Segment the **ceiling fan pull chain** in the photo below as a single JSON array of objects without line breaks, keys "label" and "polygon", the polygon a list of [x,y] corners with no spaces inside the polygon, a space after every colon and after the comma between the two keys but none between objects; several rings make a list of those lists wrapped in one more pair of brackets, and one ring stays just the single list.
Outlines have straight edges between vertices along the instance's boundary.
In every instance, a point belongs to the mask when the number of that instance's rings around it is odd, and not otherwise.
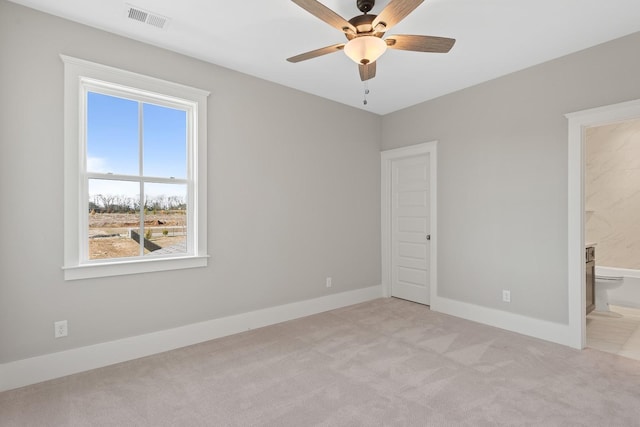
[{"label": "ceiling fan pull chain", "polygon": [[367,96],[369,93],[370,92],[368,86],[368,81],[365,81],[364,84],[364,97],[363,104],[366,105],[368,104],[367,97]]}]

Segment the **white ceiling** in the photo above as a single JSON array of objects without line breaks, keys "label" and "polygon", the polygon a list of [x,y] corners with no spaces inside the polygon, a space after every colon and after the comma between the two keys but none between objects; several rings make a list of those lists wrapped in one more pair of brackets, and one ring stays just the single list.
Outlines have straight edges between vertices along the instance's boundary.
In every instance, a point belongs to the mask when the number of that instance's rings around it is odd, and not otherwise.
[{"label": "white ceiling", "polygon": [[[344,35],[288,0],[128,0],[130,5],[170,18],[169,25],[162,29],[127,18],[125,0],[11,0],[17,3],[118,34],[178,52],[238,71],[378,114],[385,114],[634,32],[640,31],[640,0],[427,0],[386,34],[420,34],[456,38],[456,44],[448,55],[388,50],[377,62],[377,77],[369,81],[368,105],[363,105],[364,84],[360,81],[356,65],[340,51],[296,64],[287,62],[286,58],[311,50],[345,41]],[[347,20],[360,13],[356,7],[356,0],[321,0],[325,4]],[[378,13],[390,0],[378,0],[372,13]]]}]

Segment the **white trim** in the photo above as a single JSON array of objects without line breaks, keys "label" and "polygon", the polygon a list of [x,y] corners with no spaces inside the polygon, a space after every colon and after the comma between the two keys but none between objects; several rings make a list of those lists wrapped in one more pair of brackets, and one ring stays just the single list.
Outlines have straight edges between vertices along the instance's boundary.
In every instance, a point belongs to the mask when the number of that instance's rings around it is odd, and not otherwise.
[{"label": "white trim", "polygon": [[391,221],[391,196],[392,162],[398,159],[420,155],[429,154],[430,164],[430,231],[431,235],[430,246],[430,304],[432,308],[437,295],[437,204],[437,141],[432,141],[411,146],[382,151],[381,156],[381,236],[382,286],[385,297],[391,296]]},{"label": "white trim", "polygon": [[75,280],[99,277],[146,273],[202,267],[207,267],[209,256],[194,256],[174,257],[170,258],[164,257],[150,257],[143,259],[137,259],[130,261],[122,261],[110,263],[88,264],[70,267],[63,267],[65,280]]},{"label": "white trim", "polygon": [[437,306],[437,310],[431,309],[439,312],[472,321],[533,337],[565,345],[571,342],[571,331],[568,325],[564,324],[546,321],[504,311],[476,305],[441,297],[436,297],[435,305]]},{"label": "white trim", "polygon": [[114,79],[120,80],[124,78],[129,83],[123,83],[128,85],[133,88],[138,88],[155,93],[163,93],[177,98],[184,97],[186,92],[195,98],[202,97],[206,98],[210,95],[209,91],[204,90],[181,84],[160,79],[121,69],[61,54],[60,57],[65,64],[85,69],[86,68],[93,69],[95,73],[99,73],[101,77],[96,77],[100,80],[110,81]]},{"label": "white trim", "polygon": [[[209,92],[199,89],[63,55],[59,55],[64,63],[64,243],[64,258],[63,267],[65,280],[71,280],[206,266],[208,261],[207,246],[207,99]],[[140,100],[149,99],[166,106],[179,106],[187,111],[189,139],[187,158],[188,209],[187,213],[188,233],[187,239],[188,245],[187,254],[166,256],[148,260],[142,257],[101,261],[87,260],[86,242],[80,229],[86,229],[87,216],[83,201],[87,193],[85,178],[84,128],[84,122],[79,114],[85,110],[83,92],[97,86],[106,92],[121,92],[126,89],[127,93],[135,94]]]},{"label": "white trim", "polygon": [[381,285],[369,287],[264,309],[147,334],[122,339],[11,362],[0,365],[0,392],[72,374],[102,367],[159,353],[274,324],[383,297]]},{"label": "white trim", "polygon": [[569,336],[566,344],[576,348],[584,348],[586,341],[585,297],[584,229],[585,225],[584,214],[584,139],[585,129],[589,127],[603,125],[638,118],[640,117],[640,99],[622,103],[566,114],[568,121],[568,308]]}]

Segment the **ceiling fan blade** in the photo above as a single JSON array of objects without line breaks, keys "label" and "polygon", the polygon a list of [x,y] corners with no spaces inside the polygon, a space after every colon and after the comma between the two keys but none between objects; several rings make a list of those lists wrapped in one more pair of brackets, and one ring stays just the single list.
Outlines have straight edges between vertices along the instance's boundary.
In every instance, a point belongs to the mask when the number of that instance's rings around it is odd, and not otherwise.
[{"label": "ceiling fan blade", "polygon": [[371,62],[373,63],[363,64],[359,64],[359,69],[360,77],[362,81],[366,81],[375,77],[376,73],[376,62]]},{"label": "ceiling fan blade", "polygon": [[337,29],[344,32],[355,34],[357,31],[353,25],[336,13],[316,0],[291,0],[296,4],[315,16]]},{"label": "ceiling fan blade", "polygon": [[341,43],[306,52],[286,59],[287,61],[295,63],[310,59],[331,53],[339,51],[343,49],[345,45],[344,43]]},{"label": "ceiling fan blade", "polygon": [[430,36],[414,35],[393,35],[385,39],[388,48],[402,50],[439,53],[448,53],[455,43],[456,39]]},{"label": "ceiling fan blade", "polygon": [[372,27],[375,28],[380,24],[384,26],[375,30],[379,32],[385,32],[403,19],[421,4],[425,0],[391,0],[388,4],[372,22]]}]

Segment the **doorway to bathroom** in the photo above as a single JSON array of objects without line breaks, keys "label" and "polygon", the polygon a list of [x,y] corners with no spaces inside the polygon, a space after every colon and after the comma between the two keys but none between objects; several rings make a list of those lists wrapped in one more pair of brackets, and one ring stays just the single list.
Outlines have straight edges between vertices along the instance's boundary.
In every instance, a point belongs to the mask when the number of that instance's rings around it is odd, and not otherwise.
[{"label": "doorway to bathroom", "polygon": [[[587,293],[586,346],[640,360],[640,288],[636,289],[640,284],[640,223],[636,220],[640,215],[640,118],[589,127],[584,132],[584,162],[585,243],[587,258],[586,289]],[[594,279],[594,304],[590,306],[590,282]],[[595,260],[595,274],[591,274],[589,259]]]},{"label": "doorway to bathroom", "polygon": [[[640,119],[640,100],[628,102],[567,114],[568,124],[568,219],[568,292],[569,299],[568,310],[568,340],[573,347],[584,348],[587,344],[587,305],[585,248],[586,240],[586,227],[587,213],[586,198],[585,188],[587,135],[591,129],[637,119]],[[598,266],[598,252],[596,248],[595,259]]]}]

